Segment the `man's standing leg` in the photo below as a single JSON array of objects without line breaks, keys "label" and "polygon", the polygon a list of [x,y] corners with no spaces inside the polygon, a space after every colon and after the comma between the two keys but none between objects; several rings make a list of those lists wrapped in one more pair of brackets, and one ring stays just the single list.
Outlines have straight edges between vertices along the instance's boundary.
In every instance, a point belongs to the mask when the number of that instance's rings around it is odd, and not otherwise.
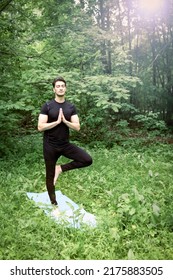
[{"label": "man's standing leg", "polygon": [[46,172],[46,185],[50,200],[52,204],[57,205],[56,197],[55,192],[54,178],[55,174],[55,169],[56,161],[53,161],[45,160]]},{"label": "man's standing leg", "polygon": [[51,203],[55,205],[57,205],[56,197],[55,192],[55,186],[54,182],[55,170],[56,162],[58,159],[60,155],[56,148],[53,147],[48,144],[50,143],[44,142],[44,145],[43,150],[45,163],[46,171],[46,185],[47,189],[50,199]]}]

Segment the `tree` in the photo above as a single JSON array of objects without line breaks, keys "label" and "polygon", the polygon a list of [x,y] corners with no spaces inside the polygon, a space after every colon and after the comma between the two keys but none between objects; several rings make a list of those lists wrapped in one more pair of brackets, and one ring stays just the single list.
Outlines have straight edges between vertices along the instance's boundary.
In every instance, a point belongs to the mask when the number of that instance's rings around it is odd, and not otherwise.
[{"label": "tree", "polygon": [[128,121],[137,113],[155,112],[160,114],[160,117],[168,122],[172,122],[173,108],[172,67],[173,33],[172,15],[173,13],[172,0],[166,1],[165,9],[149,17],[143,14],[139,8],[139,0],[109,0],[105,1],[99,0],[72,1],[65,0],[35,1],[31,0],[27,2],[23,0],[13,1],[2,0],[0,4],[0,24],[1,28],[0,41],[0,52],[1,56],[0,67],[2,75],[0,76],[1,116],[1,142],[7,134],[13,135],[21,130],[25,132],[30,127],[36,128],[37,119],[40,107],[44,101],[53,97],[51,82],[53,77],[60,74],[66,77],[68,84],[68,98],[76,103],[81,113],[86,116],[84,121],[85,128],[90,126],[91,116],[96,115],[98,120],[92,121],[92,128],[98,131],[97,127],[104,122],[112,128],[116,120],[123,118]]}]

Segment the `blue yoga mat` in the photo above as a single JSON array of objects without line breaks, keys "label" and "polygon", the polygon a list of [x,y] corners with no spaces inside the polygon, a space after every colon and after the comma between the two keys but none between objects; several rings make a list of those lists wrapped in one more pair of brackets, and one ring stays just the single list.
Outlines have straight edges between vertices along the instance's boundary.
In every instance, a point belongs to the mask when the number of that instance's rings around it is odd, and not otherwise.
[{"label": "blue yoga mat", "polygon": [[56,196],[58,203],[59,215],[55,215],[54,212],[54,208],[50,202],[50,200],[47,192],[39,193],[27,192],[27,194],[28,198],[33,200],[36,204],[38,207],[42,208],[45,213],[52,218],[57,222],[64,225],[76,228],[80,228],[82,224],[87,224],[88,226],[95,227],[96,225],[96,219],[94,215],[87,212],[81,207],[79,206],[69,198],[67,196],[63,195],[61,191],[56,191]]}]

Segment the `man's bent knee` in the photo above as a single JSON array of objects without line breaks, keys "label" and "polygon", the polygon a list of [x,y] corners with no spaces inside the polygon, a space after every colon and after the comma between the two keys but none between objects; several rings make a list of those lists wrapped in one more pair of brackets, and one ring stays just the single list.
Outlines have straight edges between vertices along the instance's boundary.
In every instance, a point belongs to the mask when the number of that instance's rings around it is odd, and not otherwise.
[{"label": "man's bent knee", "polygon": [[88,156],[87,160],[85,162],[86,166],[90,166],[93,162],[92,158],[89,156]]}]

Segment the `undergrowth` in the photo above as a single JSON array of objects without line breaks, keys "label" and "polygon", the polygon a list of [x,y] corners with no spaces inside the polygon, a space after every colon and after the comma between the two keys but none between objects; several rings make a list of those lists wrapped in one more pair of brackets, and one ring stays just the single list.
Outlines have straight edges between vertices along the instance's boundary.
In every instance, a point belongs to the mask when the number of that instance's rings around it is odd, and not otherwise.
[{"label": "undergrowth", "polygon": [[[97,227],[93,228],[84,226],[80,229],[76,229],[57,224],[31,201],[27,199],[26,192],[46,192],[44,163],[42,155],[42,140],[39,134],[15,139],[14,153],[0,161],[0,182],[1,186],[0,193],[1,204],[0,213],[1,224],[0,231],[1,238],[0,253],[0,259],[6,260],[11,259],[17,259],[22,260],[26,259],[41,260],[46,259],[65,260],[74,259],[89,260],[94,259],[98,260],[127,259],[173,259],[173,253],[173,162],[172,145],[161,143],[153,143],[147,147],[138,141],[129,145],[115,145],[109,149],[103,145],[95,143],[94,147],[88,146],[83,147],[93,156],[93,165],[87,168],[70,171],[60,175],[56,188],[80,205],[87,211],[94,214],[97,219]],[[59,162],[67,162],[66,158],[61,158]]]}]

